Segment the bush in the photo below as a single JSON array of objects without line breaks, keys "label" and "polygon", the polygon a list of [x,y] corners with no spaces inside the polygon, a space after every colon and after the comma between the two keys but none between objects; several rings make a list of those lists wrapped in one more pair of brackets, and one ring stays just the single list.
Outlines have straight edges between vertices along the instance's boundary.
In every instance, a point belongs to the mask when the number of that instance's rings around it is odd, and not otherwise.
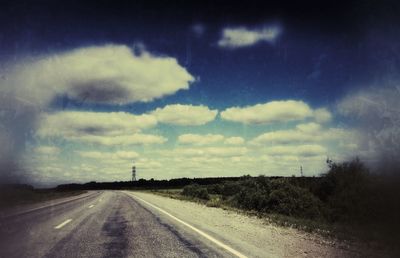
[{"label": "bush", "polygon": [[349,162],[345,162],[338,164],[328,160],[329,171],[324,175],[321,183],[317,189],[316,194],[327,204],[329,211],[328,218],[333,221],[344,221],[363,220],[374,217],[372,213],[375,210],[370,206],[374,205],[374,201],[376,198],[373,190],[371,176],[369,171],[359,159],[355,159]]},{"label": "bush", "polygon": [[225,198],[229,196],[234,196],[232,195],[239,193],[241,189],[241,183],[240,181],[238,182],[227,181],[222,184],[222,191],[221,193]]},{"label": "bush", "polygon": [[297,186],[292,185],[286,181],[281,180],[274,183],[274,188],[271,192],[269,198],[268,205],[268,209],[270,212],[279,213],[285,215],[304,218],[312,218],[310,219],[320,218],[322,213],[322,202],[316,197],[308,190]]},{"label": "bush", "polygon": [[237,207],[248,210],[254,210],[259,212],[276,213],[291,216],[306,218],[316,218],[321,216],[322,203],[308,190],[290,184],[288,180],[280,179],[269,180],[264,177],[258,177],[258,178],[242,183],[248,187],[243,187],[239,193],[234,196],[233,201]]},{"label": "bush", "polygon": [[213,184],[211,185],[207,185],[207,190],[209,194],[222,194],[223,190],[222,184]]},{"label": "bush", "polygon": [[207,189],[197,184],[190,184],[192,185],[188,185],[183,188],[182,195],[188,196],[205,200],[209,200],[210,198]]}]

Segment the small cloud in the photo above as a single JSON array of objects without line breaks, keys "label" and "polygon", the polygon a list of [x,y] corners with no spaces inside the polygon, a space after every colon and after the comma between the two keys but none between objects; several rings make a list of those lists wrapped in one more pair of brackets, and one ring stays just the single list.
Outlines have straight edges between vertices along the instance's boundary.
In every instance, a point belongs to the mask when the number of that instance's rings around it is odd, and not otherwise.
[{"label": "small cloud", "polygon": [[321,125],[311,122],[297,125],[295,129],[283,130],[279,130],[265,133],[258,136],[251,140],[250,143],[254,145],[286,144],[307,143],[318,143],[330,141],[345,141],[350,142],[355,140],[355,135],[354,131],[350,130],[346,130],[339,128],[321,128]]},{"label": "small cloud", "polygon": [[140,156],[139,155],[139,154],[135,152],[131,151],[126,151],[108,152],[88,151],[76,151],[80,156],[84,158],[88,158],[104,160],[132,160]]},{"label": "small cloud", "polygon": [[137,133],[135,134],[122,135],[114,136],[106,136],[88,135],[78,136],[66,137],[67,140],[88,144],[95,144],[109,146],[116,146],[121,145],[119,146],[130,145],[141,145],[162,144],[167,141],[167,138],[158,135],[146,134]]},{"label": "small cloud", "polygon": [[244,47],[248,47],[256,44],[260,42],[274,43],[278,37],[281,33],[281,27],[276,25],[272,25],[268,26],[265,26],[261,28],[255,29],[251,29],[244,27],[227,28],[223,29],[222,34],[222,38],[218,41],[218,45],[222,48],[228,48],[232,49]]},{"label": "small cloud", "polygon": [[299,145],[295,146],[278,146],[270,147],[265,149],[265,153],[272,156],[282,156],[280,155],[286,156],[288,155],[301,157],[318,156],[326,154],[327,151],[326,148],[320,145]]},{"label": "small cloud", "polygon": [[211,110],[207,107],[202,105],[197,106],[189,105],[173,104],[175,105],[168,105],[163,108],[158,108],[154,111],[150,113],[152,115],[156,117],[159,122],[164,123],[176,125],[188,126],[193,125],[203,125],[209,122],[214,120],[218,112],[217,110]]},{"label": "small cloud", "polygon": [[40,147],[36,147],[34,150],[35,153],[43,155],[55,155],[60,153],[60,148],[53,146],[39,146]]},{"label": "small cloud", "polygon": [[301,101],[289,100],[284,101],[273,101],[262,104],[258,104],[253,106],[243,107],[235,107],[229,108],[221,112],[221,118],[225,120],[244,123],[247,124],[261,124],[279,122],[285,122],[298,120],[302,120],[312,116],[313,112],[311,108],[305,102]]},{"label": "small cloud", "polygon": [[232,137],[225,139],[224,143],[228,145],[241,145],[245,143],[245,140],[241,137]]},{"label": "small cloud", "polygon": [[325,108],[320,108],[315,110],[314,111],[314,117],[316,121],[316,122],[321,123],[325,123],[331,121],[332,117],[332,114]]},{"label": "small cloud", "polygon": [[178,142],[184,144],[202,145],[206,145],[223,141],[224,140],[224,136],[223,135],[215,134],[208,134],[204,135],[194,134],[183,134],[178,137]]},{"label": "small cloud", "polygon": [[296,126],[296,130],[297,129],[302,132],[309,133],[315,133],[321,130],[321,125],[313,122],[310,123],[300,124]]},{"label": "small cloud", "polygon": [[198,37],[202,37],[204,34],[206,29],[204,25],[199,23],[195,24],[191,27],[192,32]]},{"label": "small cloud", "polygon": [[167,151],[164,151],[160,153],[166,156],[168,156],[177,157],[175,156],[184,157],[204,157],[208,159],[210,158],[219,157],[234,157],[241,156],[245,155],[248,151],[249,150],[245,147],[201,147],[197,148],[179,148]]}]

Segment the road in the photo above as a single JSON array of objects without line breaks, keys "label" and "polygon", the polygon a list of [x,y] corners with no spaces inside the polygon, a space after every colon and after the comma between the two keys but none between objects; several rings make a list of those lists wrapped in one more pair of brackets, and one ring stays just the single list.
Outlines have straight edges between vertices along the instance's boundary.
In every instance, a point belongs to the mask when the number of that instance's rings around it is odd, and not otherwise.
[{"label": "road", "polygon": [[326,239],[322,236],[268,223],[264,219],[244,215],[233,211],[209,207],[196,203],[177,200],[143,192],[117,191],[94,191],[88,193],[29,206],[24,206],[12,211],[0,211],[0,258],[25,257],[33,258],[38,257],[109,257],[113,258],[126,257],[388,257],[366,246],[354,246],[331,239]]},{"label": "road", "polygon": [[47,205],[37,208],[23,210],[0,219],[0,257],[156,257],[246,257],[242,253],[211,235],[172,215],[164,210],[129,193],[120,191],[98,191],[76,198],[71,198],[64,202]]}]

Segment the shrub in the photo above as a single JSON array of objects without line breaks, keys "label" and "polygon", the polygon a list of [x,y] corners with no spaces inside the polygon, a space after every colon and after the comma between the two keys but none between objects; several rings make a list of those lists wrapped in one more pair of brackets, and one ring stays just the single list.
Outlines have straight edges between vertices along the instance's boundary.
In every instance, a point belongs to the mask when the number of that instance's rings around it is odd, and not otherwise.
[{"label": "shrub", "polygon": [[223,190],[223,188],[222,184],[214,184],[210,185],[207,185],[207,190],[209,194],[222,194]]},{"label": "shrub", "polygon": [[309,218],[313,219],[321,217],[322,203],[319,199],[312,194],[309,190],[299,187],[292,185],[286,181],[275,182],[274,188],[270,194],[268,204],[268,211],[285,215],[298,217],[305,218]]},{"label": "shrub", "polygon": [[240,181],[238,182],[227,181],[222,184],[222,190],[221,194],[225,197],[232,196],[240,192],[241,188],[241,183]]},{"label": "shrub", "polygon": [[183,188],[182,195],[188,196],[205,200],[209,200],[210,198],[210,197],[206,188],[201,186],[197,184],[190,184],[192,185],[188,185]]},{"label": "shrub", "polygon": [[254,179],[249,179],[242,182],[242,187],[239,193],[235,195],[232,200],[233,204],[239,208],[261,212],[273,213],[277,213],[285,215],[306,218],[317,218],[321,216],[322,202],[312,194],[308,189],[304,189],[293,185],[286,179],[278,179],[270,180],[264,177],[259,177]]}]

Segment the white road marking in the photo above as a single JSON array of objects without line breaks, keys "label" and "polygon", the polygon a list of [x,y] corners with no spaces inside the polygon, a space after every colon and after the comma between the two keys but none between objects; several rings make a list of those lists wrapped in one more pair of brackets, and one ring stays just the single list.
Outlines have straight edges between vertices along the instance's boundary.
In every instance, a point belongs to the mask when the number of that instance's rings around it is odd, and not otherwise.
[{"label": "white road marking", "polygon": [[89,209],[94,207],[94,205],[90,205],[89,208]]},{"label": "white road marking", "polygon": [[72,221],[72,219],[69,219],[60,224],[54,227],[56,229],[60,229],[61,228]]},{"label": "white road marking", "polygon": [[186,226],[194,231],[212,242],[222,248],[238,257],[243,258],[247,258],[247,256],[232,248],[216,239],[215,238],[200,230],[180,219],[176,217],[164,210],[130,193],[130,195],[136,198],[150,206],[170,217],[180,223]]}]

